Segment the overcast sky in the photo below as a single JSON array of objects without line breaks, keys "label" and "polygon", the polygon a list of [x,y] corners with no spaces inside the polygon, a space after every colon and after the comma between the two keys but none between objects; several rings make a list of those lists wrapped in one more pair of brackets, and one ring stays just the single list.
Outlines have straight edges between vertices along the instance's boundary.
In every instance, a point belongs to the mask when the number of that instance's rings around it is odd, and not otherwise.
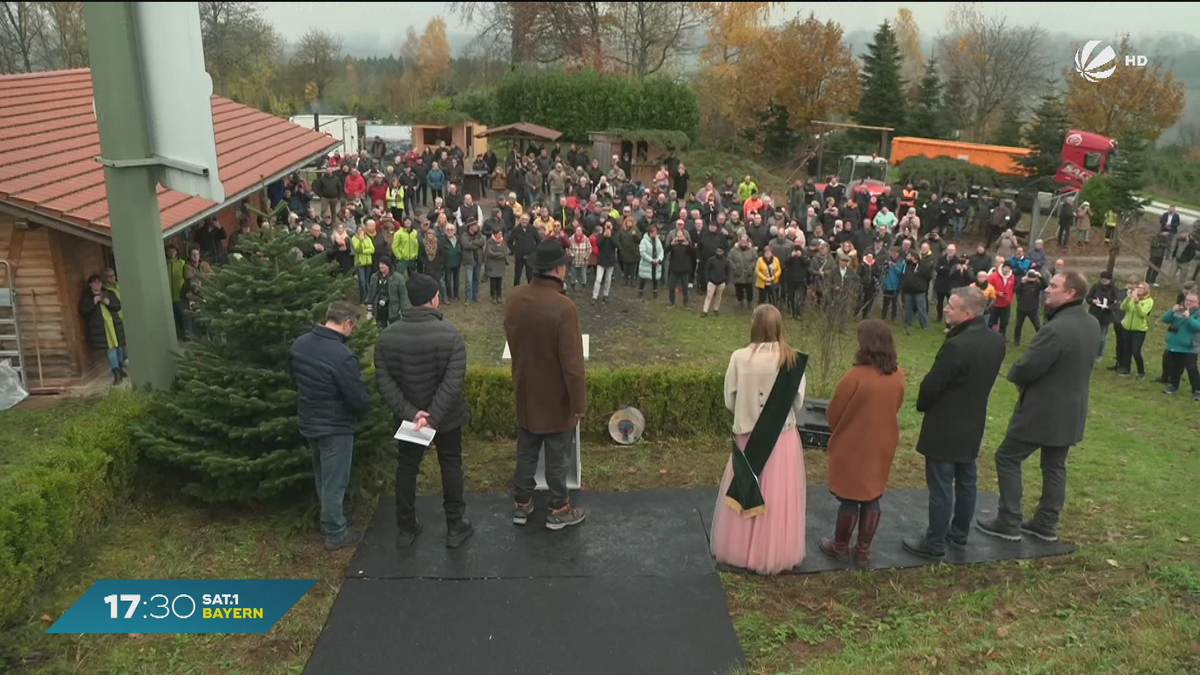
[{"label": "overcast sky", "polygon": [[[432,17],[440,14],[446,17],[453,47],[457,48],[473,31],[450,16],[445,3],[300,3],[266,2],[266,15],[289,40],[294,40],[312,27],[323,28],[354,40],[358,46],[346,45],[348,52],[379,51],[386,53],[396,51],[407,28],[414,25],[419,32]],[[982,4],[985,13],[1006,14],[1013,23],[1037,23],[1052,33],[1061,32],[1107,39],[1124,30],[1135,35],[1162,32],[1194,32],[1200,23],[1200,2],[1162,3],[1005,2]],[[912,10],[925,38],[936,35],[942,28],[951,3],[867,3],[830,2],[817,4],[788,3],[772,15],[778,19],[790,17],[797,12],[814,11],[820,18],[836,20],[849,32],[872,29],[885,19],[893,18],[898,8],[906,6]]]}]

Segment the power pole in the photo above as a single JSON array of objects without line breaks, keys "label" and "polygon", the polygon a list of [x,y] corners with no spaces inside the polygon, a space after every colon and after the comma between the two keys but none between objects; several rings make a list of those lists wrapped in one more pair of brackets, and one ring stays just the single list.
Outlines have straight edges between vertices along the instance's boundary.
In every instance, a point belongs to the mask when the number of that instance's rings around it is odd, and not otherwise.
[{"label": "power pole", "polygon": [[99,129],[116,266],[124,289],[123,300],[132,382],[139,388],[168,389],[175,376],[175,355],[178,350],[167,269],[162,244],[163,232],[158,202],[155,166],[145,163],[153,154],[140,65],[133,2],[90,2],[83,5],[94,90],[95,112]]}]

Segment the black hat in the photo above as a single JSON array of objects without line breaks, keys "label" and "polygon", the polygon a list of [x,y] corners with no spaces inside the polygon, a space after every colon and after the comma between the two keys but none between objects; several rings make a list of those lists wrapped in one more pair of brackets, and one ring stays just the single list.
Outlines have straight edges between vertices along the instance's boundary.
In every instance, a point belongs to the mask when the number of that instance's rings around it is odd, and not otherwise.
[{"label": "black hat", "polygon": [[1100,272],[1099,277],[1102,279],[1112,280],[1112,273],[1106,270]]},{"label": "black hat", "polygon": [[569,254],[557,240],[548,239],[540,242],[534,253],[527,257],[527,264],[535,271],[548,271],[568,264],[571,258]]},{"label": "black hat", "polygon": [[415,307],[425,305],[432,301],[439,291],[439,285],[431,276],[420,273],[413,273],[406,282],[406,288],[410,303]]}]

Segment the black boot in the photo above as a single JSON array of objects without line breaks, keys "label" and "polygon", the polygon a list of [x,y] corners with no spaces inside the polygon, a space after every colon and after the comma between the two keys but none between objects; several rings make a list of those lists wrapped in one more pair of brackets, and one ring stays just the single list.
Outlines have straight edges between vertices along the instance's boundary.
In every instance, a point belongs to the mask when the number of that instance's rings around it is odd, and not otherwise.
[{"label": "black boot", "polygon": [[113,386],[120,384],[121,380],[121,373],[120,369],[114,368],[110,370],[112,370],[113,376]]},{"label": "black boot", "polygon": [[447,548],[457,548],[475,532],[473,526],[469,520],[465,518],[459,519],[448,519],[447,524],[447,537],[446,544]]}]

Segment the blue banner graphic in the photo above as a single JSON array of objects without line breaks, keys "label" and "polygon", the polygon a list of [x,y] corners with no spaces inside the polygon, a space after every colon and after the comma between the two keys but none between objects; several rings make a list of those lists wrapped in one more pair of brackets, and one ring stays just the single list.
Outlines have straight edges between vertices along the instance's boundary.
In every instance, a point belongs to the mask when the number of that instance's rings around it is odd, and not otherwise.
[{"label": "blue banner graphic", "polygon": [[49,629],[47,633],[218,633],[265,633],[314,586],[316,580],[137,580],[103,579],[95,582]]}]

